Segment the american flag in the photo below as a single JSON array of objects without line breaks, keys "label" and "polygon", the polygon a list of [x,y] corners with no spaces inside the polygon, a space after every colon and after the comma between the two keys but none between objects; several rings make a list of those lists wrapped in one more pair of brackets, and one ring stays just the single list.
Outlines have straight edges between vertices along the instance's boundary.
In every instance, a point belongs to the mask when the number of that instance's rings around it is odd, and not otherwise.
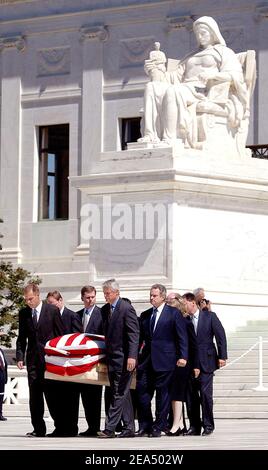
[{"label": "american flag", "polygon": [[67,380],[76,381],[83,381],[87,382],[87,379],[98,380],[98,371],[106,372],[106,369],[97,369],[97,367],[105,358],[105,336],[82,333],[84,334],[76,333],[53,338],[45,344],[46,378],[62,380],[65,376]]}]

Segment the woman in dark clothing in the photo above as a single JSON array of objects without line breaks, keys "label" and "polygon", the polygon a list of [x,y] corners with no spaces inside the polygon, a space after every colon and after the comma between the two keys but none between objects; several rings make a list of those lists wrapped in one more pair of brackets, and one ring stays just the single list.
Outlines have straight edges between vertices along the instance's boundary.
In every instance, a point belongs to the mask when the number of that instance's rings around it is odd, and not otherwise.
[{"label": "woman in dark clothing", "polygon": [[[177,436],[182,434],[186,431],[185,427],[184,412],[184,408],[183,404],[186,399],[186,390],[190,374],[193,373],[196,378],[200,374],[198,354],[195,331],[192,322],[186,321],[189,345],[189,353],[187,365],[184,368],[176,367],[172,382],[171,395],[171,399],[173,418],[172,426],[167,435],[172,436]],[[178,293],[172,293],[168,295],[166,300],[167,304],[178,309],[185,319],[186,315],[184,300]]]}]

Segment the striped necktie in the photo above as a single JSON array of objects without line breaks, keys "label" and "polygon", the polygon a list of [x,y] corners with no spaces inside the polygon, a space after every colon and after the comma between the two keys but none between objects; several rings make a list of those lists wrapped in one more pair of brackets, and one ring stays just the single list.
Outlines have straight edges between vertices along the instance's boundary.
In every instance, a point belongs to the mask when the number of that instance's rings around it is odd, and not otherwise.
[{"label": "striped necktie", "polygon": [[37,316],[37,310],[35,309],[33,309],[32,317],[34,326],[36,328],[38,323]]},{"label": "striped necktie", "polygon": [[156,320],[156,317],[158,310],[159,309],[155,308],[154,307],[153,312],[150,319],[150,328],[151,336],[153,335],[154,331],[155,324]]}]

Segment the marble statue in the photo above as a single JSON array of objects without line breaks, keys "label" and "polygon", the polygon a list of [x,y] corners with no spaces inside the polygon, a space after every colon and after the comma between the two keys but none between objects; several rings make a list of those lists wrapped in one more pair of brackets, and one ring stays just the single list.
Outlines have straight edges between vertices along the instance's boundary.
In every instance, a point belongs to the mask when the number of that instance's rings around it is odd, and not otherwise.
[{"label": "marble statue", "polygon": [[179,61],[171,59],[166,60],[166,56],[160,49],[160,44],[155,42],[155,50],[150,53],[149,59],[145,60],[145,71],[151,80],[146,84],[144,96],[143,136],[138,141],[142,143],[150,143],[156,145],[171,144],[179,138],[185,148],[204,149],[211,139],[219,143],[217,136],[224,139],[229,138],[236,152],[242,155],[245,149],[248,128],[250,97],[254,88],[255,80],[255,51],[248,51],[237,54],[227,46],[216,22],[212,17],[203,16],[193,23],[193,28],[199,48]]}]

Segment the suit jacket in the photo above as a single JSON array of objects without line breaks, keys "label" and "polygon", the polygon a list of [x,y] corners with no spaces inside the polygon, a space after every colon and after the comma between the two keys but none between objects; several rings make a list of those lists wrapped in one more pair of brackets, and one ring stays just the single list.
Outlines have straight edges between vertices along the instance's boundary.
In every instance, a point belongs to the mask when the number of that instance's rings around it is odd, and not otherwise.
[{"label": "suit jacket", "polygon": [[108,303],[103,306],[101,310],[103,317],[104,331],[106,343],[107,364],[110,370],[122,371],[126,369],[127,359],[132,358],[137,359],[139,342],[139,325],[136,313],[133,307],[130,303],[119,298],[115,308],[111,317],[110,316],[110,304]]},{"label": "suit jacket", "polygon": [[[218,359],[227,359],[227,343],[225,331],[216,313],[200,309],[196,337],[199,356],[199,363],[201,371],[209,373],[214,372],[218,367]],[[217,347],[215,347],[214,338],[215,338]],[[188,321],[192,322],[191,318],[189,317]]]},{"label": "suit jacket", "polygon": [[83,328],[81,320],[79,315],[75,312],[65,307],[61,316],[64,326],[64,334],[77,333],[77,332],[81,333],[83,332]]},{"label": "suit jacket", "polygon": [[29,379],[34,379],[43,375],[45,369],[44,348],[47,341],[53,338],[64,334],[64,327],[60,313],[58,308],[53,305],[47,304],[43,302],[37,327],[34,326],[32,315],[32,309],[28,306],[20,310],[19,315],[19,329],[16,347],[16,357],[17,361],[24,361],[25,353],[26,351],[26,362]]},{"label": "suit jacket", "polygon": [[[103,335],[104,333],[102,317],[101,309],[96,305],[95,304],[94,308],[91,313],[91,316],[87,325],[87,327],[85,333],[89,333]],[[81,309],[77,313],[79,316],[82,324],[83,319],[83,316],[85,308]]]},{"label": "suit jacket", "polygon": [[177,308],[165,305],[157,322],[153,335],[151,337],[150,326],[151,316],[153,312],[153,307],[143,312],[140,317],[140,329],[141,333],[140,337],[141,351],[139,357],[139,369],[146,368],[151,361],[154,371],[164,371],[168,372],[176,368],[176,363],[179,358],[188,359],[188,337],[186,328],[186,324],[180,312]]},{"label": "suit jacket", "polygon": [[188,361],[187,366],[191,371],[194,369],[198,369],[200,365],[198,347],[197,340],[195,332],[194,327],[191,321],[189,322],[187,317],[183,317],[186,324],[186,325],[188,336],[189,349],[188,354]]},{"label": "suit jacket", "polygon": [[0,350],[2,354],[4,362],[4,383],[7,383],[7,363],[4,352],[0,347]]}]

